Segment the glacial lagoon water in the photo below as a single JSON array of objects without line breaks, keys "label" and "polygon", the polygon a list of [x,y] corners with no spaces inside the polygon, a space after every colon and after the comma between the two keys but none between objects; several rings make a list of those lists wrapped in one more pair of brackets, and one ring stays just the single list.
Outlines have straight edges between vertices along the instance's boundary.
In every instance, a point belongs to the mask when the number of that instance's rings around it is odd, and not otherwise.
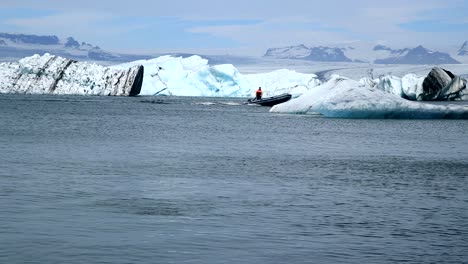
[{"label": "glacial lagoon water", "polygon": [[244,105],[245,99],[226,98],[144,97],[106,97],[17,95],[0,95],[0,263],[350,263],[468,263],[468,120],[376,120],[330,119],[317,116],[282,115],[269,113],[268,108]]}]

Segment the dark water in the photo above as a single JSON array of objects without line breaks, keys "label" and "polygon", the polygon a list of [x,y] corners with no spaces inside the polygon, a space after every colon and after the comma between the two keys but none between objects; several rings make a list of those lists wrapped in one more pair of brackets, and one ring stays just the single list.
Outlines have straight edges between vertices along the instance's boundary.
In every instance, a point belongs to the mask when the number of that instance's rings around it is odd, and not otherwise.
[{"label": "dark water", "polygon": [[164,98],[137,97],[133,98],[0,95],[0,263],[401,263],[468,263],[468,120],[361,120],[329,119],[316,116],[281,115],[268,113],[268,108],[242,105],[244,99]]}]

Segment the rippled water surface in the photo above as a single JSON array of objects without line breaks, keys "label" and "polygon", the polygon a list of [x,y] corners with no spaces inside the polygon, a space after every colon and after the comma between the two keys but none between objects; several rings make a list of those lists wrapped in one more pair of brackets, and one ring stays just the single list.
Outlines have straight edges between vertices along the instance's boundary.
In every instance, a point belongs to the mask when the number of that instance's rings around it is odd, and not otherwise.
[{"label": "rippled water surface", "polygon": [[244,99],[145,97],[125,98],[103,97],[0,95],[0,263],[397,263],[468,263],[468,120],[363,120],[329,119],[317,116],[281,115],[269,113],[268,108],[243,105]]}]

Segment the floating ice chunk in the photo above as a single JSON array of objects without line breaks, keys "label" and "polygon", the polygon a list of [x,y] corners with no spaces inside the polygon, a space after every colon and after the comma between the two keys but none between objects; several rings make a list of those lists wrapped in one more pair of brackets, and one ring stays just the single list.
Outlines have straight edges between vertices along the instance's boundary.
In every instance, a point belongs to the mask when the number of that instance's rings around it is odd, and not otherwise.
[{"label": "floating ice chunk", "polygon": [[282,113],[310,114],[319,113],[327,117],[352,118],[468,118],[468,107],[463,106],[445,105],[437,105],[426,103],[409,101],[398,96],[350,79],[335,77],[324,84],[316,87],[299,97],[282,104],[272,107],[271,112]]}]

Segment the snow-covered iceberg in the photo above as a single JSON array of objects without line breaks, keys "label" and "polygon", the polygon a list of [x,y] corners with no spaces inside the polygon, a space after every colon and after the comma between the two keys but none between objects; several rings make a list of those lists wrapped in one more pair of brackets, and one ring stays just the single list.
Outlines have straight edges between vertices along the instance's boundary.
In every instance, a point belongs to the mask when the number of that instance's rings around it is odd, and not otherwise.
[{"label": "snow-covered iceberg", "polygon": [[438,105],[420,102],[411,101],[404,99],[397,95],[386,92],[361,82],[356,81],[337,76],[335,76],[327,82],[310,90],[301,96],[285,103],[274,106],[269,112],[282,113],[309,114],[320,114],[327,117],[346,118],[452,118],[456,119],[461,118],[468,119],[468,106],[444,105]]},{"label": "snow-covered iceberg", "polygon": [[118,69],[111,68],[89,63],[76,61],[48,54],[42,56],[36,55],[24,58],[17,62],[0,63],[0,93],[46,94],[68,94],[91,95],[102,95],[131,96],[139,94],[143,80],[143,66],[139,65],[135,65],[131,67]]},{"label": "snow-covered iceberg", "polygon": [[242,74],[231,64],[214,65],[210,66],[207,60],[200,57],[196,55],[187,58],[167,56],[164,56],[149,60],[142,60],[113,66],[113,68],[120,69],[131,67],[135,65],[143,65],[145,69],[143,84],[140,95],[164,95],[187,96],[205,96],[228,97],[252,97],[259,86],[263,88],[264,96],[270,96],[280,94],[285,92],[299,95],[316,86],[321,83],[315,74],[305,74],[290,70],[284,69],[267,73],[251,74]]},{"label": "snow-covered iceberg", "polygon": [[368,78],[361,79],[360,82],[364,84],[368,84],[386,92],[397,95],[405,99],[423,101],[433,101],[462,100],[468,100],[468,91],[466,88],[466,81],[459,76],[455,76],[451,72],[438,67],[434,67],[427,76],[419,76],[415,74],[407,74],[401,78],[394,76],[386,75],[373,80]]}]

